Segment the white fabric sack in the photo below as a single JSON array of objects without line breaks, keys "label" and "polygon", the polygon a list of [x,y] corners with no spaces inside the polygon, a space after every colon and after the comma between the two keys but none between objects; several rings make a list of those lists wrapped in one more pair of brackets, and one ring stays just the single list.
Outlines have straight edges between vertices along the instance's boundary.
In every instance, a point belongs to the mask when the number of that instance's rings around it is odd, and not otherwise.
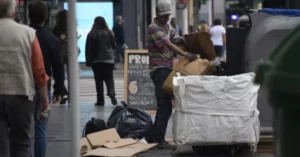
[{"label": "white fabric sack", "polygon": [[255,151],[259,139],[260,131],[260,125],[258,117],[259,113],[257,109],[257,99],[259,86],[253,84],[255,73],[248,73],[246,74],[231,76],[194,76],[174,77],[173,81],[175,100],[175,111],[173,121],[173,134],[174,142],[179,145],[208,145],[231,144],[249,144]]}]

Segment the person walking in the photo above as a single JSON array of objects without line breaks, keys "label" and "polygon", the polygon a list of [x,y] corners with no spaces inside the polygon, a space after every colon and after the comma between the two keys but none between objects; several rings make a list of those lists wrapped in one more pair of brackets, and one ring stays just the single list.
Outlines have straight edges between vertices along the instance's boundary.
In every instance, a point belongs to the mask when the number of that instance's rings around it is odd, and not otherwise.
[{"label": "person walking", "polygon": [[87,37],[85,50],[86,54],[86,66],[90,67],[91,66],[93,70],[96,85],[97,97],[97,101],[94,105],[100,106],[104,106],[105,102],[104,97],[104,93],[103,82],[105,82],[107,89],[107,96],[109,96],[113,105],[115,105],[118,103],[116,97],[114,83],[113,68],[114,70],[114,53],[116,46],[113,33],[108,27],[106,22],[104,18],[100,16],[95,18],[93,26]]},{"label": "person walking", "polygon": [[125,40],[125,33],[123,25],[123,21],[122,16],[116,16],[116,22],[113,27],[113,30],[115,38],[116,45],[116,49],[115,53],[116,63],[124,62],[124,51],[127,46],[126,47]]},{"label": "person walking", "polygon": [[170,23],[173,28],[175,29],[179,36],[180,36],[184,35],[182,33],[182,31],[179,25],[177,25],[176,20],[176,18],[172,18]]},{"label": "person walking", "polygon": [[216,55],[216,56],[220,58],[223,57],[224,49],[224,48],[226,45],[226,32],[225,28],[221,25],[221,20],[219,19],[215,19],[213,25],[213,26],[210,30],[211,39],[213,43],[215,49]]},{"label": "person walking", "polygon": [[31,140],[33,137],[34,132],[33,128],[34,122],[34,101],[36,92],[35,87],[39,88],[40,102],[40,111],[50,108],[48,101],[48,96],[47,83],[49,79],[45,71],[43,57],[35,31],[35,30],[25,25],[20,24],[14,21],[13,17],[15,13],[16,1],[12,0],[1,0],[0,3],[0,70],[0,148],[0,157],[31,157]]},{"label": "person walking", "polygon": [[[40,46],[43,54],[45,69],[48,76],[52,78],[52,73],[55,82],[53,86],[54,90],[52,103],[56,103],[60,101],[60,96],[62,95],[64,88],[64,82],[65,78],[64,73],[63,59],[60,47],[60,42],[53,34],[46,31],[44,27],[45,21],[48,17],[47,5],[41,1],[35,1],[37,2],[30,3],[28,9],[29,16],[30,22],[30,26],[36,30],[36,35],[40,43]],[[34,153],[34,157],[46,157],[47,139],[47,126],[48,120],[45,116],[45,118],[38,117],[40,110],[41,105],[40,99],[39,90],[40,89],[36,88],[37,93],[36,97],[35,112],[34,116],[35,124]],[[48,82],[48,88],[49,102],[51,99],[51,79]]]},{"label": "person walking", "polygon": [[[67,32],[67,15],[68,11],[66,10],[62,10],[58,12],[56,16],[56,24],[53,29],[53,34],[59,39],[61,48],[61,51],[63,55],[63,62],[65,66],[66,64],[68,78],[69,80],[69,74],[68,61],[68,57]],[[63,91],[61,95],[61,99],[60,104],[65,104],[68,99],[68,91],[66,87],[64,85]]]},{"label": "person walking", "polygon": [[198,59],[197,55],[188,53],[183,51],[174,44],[181,42],[184,42],[183,38],[178,36],[175,29],[168,23],[169,18],[172,13],[170,4],[166,2],[162,2],[157,4],[156,9],[156,17],[153,22],[149,25],[148,30],[148,50],[150,58],[150,75],[155,87],[155,92],[157,103],[157,110],[154,125],[154,130],[152,139],[147,139],[148,142],[152,143],[158,143],[158,147],[164,149],[162,148],[170,147],[171,149],[175,148],[165,141],[165,136],[168,123],[170,117],[172,113],[172,98],[165,94],[162,87],[165,81],[171,72],[173,67],[173,52],[185,57],[191,61]]}]

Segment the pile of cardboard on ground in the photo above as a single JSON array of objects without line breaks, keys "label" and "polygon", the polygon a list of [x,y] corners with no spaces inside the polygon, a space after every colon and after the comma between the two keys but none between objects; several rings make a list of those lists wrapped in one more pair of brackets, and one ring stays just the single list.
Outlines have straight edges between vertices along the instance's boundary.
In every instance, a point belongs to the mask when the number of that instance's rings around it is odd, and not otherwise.
[{"label": "pile of cardboard on ground", "polygon": [[107,130],[106,130],[90,134],[85,138],[81,139],[80,144],[81,142],[81,150],[80,152],[83,157],[93,156],[102,157],[134,157],[139,153],[144,152],[156,146],[158,144],[147,144],[139,142],[138,140],[132,139],[126,138],[128,139],[121,139],[121,138],[117,132],[116,129],[109,129]]}]

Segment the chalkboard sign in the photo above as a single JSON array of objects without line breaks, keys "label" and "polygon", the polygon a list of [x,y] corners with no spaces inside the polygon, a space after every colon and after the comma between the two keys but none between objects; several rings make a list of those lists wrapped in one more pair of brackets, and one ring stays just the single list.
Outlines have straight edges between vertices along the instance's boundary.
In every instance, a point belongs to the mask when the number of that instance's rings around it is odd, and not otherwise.
[{"label": "chalkboard sign", "polygon": [[149,58],[148,51],[146,50],[126,50],[125,53],[124,80],[125,90],[125,100],[129,106],[137,108],[139,108],[147,110],[156,110],[156,105],[155,88],[153,83],[150,77],[149,64]]}]

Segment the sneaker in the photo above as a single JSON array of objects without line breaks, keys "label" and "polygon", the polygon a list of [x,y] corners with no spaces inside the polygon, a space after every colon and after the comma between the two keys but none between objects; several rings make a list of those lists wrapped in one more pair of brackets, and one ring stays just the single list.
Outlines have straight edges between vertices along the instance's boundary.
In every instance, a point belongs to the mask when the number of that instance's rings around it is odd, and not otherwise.
[{"label": "sneaker", "polygon": [[68,96],[66,95],[64,96],[63,96],[60,102],[61,105],[65,104],[68,99]]},{"label": "sneaker", "polygon": [[113,105],[117,105],[118,104],[117,100],[115,96],[115,94],[108,94],[109,98],[110,96],[111,102]]},{"label": "sneaker", "polygon": [[93,105],[98,106],[104,106],[104,103],[96,103]]}]

